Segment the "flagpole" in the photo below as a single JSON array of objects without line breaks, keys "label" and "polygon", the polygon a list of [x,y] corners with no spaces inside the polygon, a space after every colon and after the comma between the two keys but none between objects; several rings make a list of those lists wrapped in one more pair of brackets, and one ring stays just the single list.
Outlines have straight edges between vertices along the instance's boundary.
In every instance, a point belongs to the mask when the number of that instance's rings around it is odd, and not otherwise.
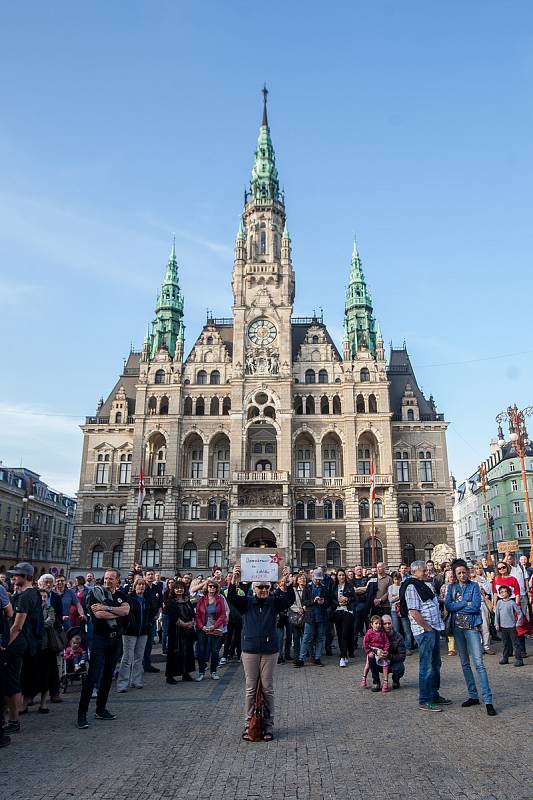
[{"label": "flagpole", "polygon": [[145,485],[145,480],[143,468],[142,462],[140,466],[138,490],[137,507],[136,521],[135,536],[135,549],[136,549],[139,536],[139,527],[141,516],[142,506],[143,506],[146,494]]},{"label": "flagpole", "polygon": [[370,502],[371,524],[371,535],[372,557],[372,568],[376,568],[375,549],[375,533],[374,514],[373,501],[371,497]]}]

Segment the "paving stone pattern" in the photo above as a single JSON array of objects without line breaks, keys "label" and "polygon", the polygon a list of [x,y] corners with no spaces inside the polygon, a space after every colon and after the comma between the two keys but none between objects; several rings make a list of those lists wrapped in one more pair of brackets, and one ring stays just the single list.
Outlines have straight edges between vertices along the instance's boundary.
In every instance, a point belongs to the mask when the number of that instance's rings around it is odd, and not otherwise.
[{"label": "paving stone pattern", "polygon": [[488,718],[484,706],[460,709],[466,693],[458,658],[443,657],[442,693],[455,702],[442,713],[432,714],[417,710],[417,656],[407,659],[407,673],[400,690],[383,696],[360,688],[362,653],[345,669],[338,668],[338,657],[326,658],[323,669],[310,665],[295,671],[290,663],[276,667],[276,737],[272,743],[248,743],[241,741],[244,684],[241,667],[235,663],[220,669],[222,680],[167,686],[162,675],[145,675],[145,688],[118,695],[113,689],[108,707],[117,714],[116,722],[95,721],[93,700],[89,712],[90,729],[81,732],[75,728],[78,689],[69,689],[62,704],[52,706],[49,716],[39,715],[34,707],[22,720],[22,733],[14,735],[11,747],[0,751],[0,800],[53,800],[57,799],[170,800],[174,798],[241,800],[268,798],[275,800],[399,800],[406,797],[418,800],[504,800],[532,800],[533,783],[529,773],[533,650],[530,642],[531,657],[522,669],[498,665],[498,656],[486,657],[498,717]]}]

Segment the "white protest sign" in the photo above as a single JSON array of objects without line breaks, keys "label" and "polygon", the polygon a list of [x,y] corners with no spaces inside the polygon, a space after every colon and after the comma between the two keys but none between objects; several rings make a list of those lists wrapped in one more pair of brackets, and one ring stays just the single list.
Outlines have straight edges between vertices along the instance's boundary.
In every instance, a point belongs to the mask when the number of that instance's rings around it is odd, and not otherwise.
[{"label": "white protest sign", "polygon": [[279,578],[279,570],[280,556],[276,553],[241,553],[240,559],[241,563],[241,580],[244,582],[263,581],[270,582],[276,582]]}]

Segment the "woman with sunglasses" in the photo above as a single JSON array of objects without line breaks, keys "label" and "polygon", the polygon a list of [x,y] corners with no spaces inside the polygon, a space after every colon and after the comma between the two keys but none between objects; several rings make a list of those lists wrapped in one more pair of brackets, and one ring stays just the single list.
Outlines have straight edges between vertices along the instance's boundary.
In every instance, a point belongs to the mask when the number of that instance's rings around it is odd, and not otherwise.
[{"label": "woman with sunglasses", "polygon": [[252,583],[252,596],[238,596],[237,587],[240,581],[240,566],[236,565],[233,571],[232,582],[228,589],[228,601],[237,607],[243,616],[242,643],[242,653],[241,658],[245,674],[246,688],[245,715],[245,729],[241,737],[246,741],[252,741],[247,730],[252,717],[258,681],[261,681],[263,696],[266,711],[263,721],[263,741],[273,740],[274,702],[274,671],[278,658],[278,637],[276,625],[277,613],[288,610],[295,601],[295,592],[288,584],[289,573],[287,568],[283,568],[283,573],[276,590],[270,594],[270,584],[264,581]]},{"label": "woman with sunglasses", "polygon": [[496,712],[492,703],[492,694],[483,658],[483,646],[480,629],[482,623],[481,608],[481,591],[478,583],[470,579],[470,572],[465,561],[459,558],[454,560],[451,565],[453,575],[453,579],[448,588],[445,601],[446,610],[451,614],[451,632],[454,637],[456,649],[459,655],[469,696],[467,700],[462,703],[463,708],[479,705],[479,697],[470,662],[471,657],[474,662],[486,711],[489,716],[495,716]]},{"label": "woman with sunglasses", "polygon": [[219,584],[213,579],[209,579],[205,585],[205,593],[201,596],[196,605],[196,626],[198,633],[198,674],[197,681],[203,681],[208,660],[210,659],[210,671],[212,680],[220,680],[217,671],[219,660],[219,653],[227,623],[226,605],[223,598],[219,592]]},{"label": "woman with sunglasses", "polygon": [[498,561],[496,568],[496,576],[493,581],[493,594],[494,612],[496,609],[496,605],[499,599],[498,588],[500,586],[508,586],[511,591],[511,598],[514,599],[519,605],[520,591],[520,587],[516,578],[512,576],[510,567],[505,561]]}]

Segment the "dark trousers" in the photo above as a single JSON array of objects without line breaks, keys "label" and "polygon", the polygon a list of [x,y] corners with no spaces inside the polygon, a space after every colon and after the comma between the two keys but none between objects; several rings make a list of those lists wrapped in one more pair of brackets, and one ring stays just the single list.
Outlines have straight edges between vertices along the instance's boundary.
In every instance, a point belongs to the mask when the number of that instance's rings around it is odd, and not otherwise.
[{"label": "dark trousers", "polygon": [[300,656],[300,652],[301,642],[303,635],[303,626],[290,625],[290,638],[292,642],[293,646],[293,656],[295,660],[298,660]]},{"label": "dark trousers", "polygon": [[331,649],[333,641],[334,632],[334,628],[333,621],[328,619],[326,623],[325,644],[325,651],[327,655],[331,655]]},{"label": "dark trousers", "polygon": [[354,615],[347,611],[340,611],[336,610],[334,619],[340,653],[340,658],[346,658],[349,652],[353,654],[354,643],[353,639],[354,633]]},{"label": "dark trousers", "polygon": [[242,620],[237,622],[228,622],[228,628],[224,643],[223,656],[227,659],[232,659],[235,654],[239,660],[241,653]]},{"label": "dark trousers", "polygon": [[149,630],[144,653],[143,660],[143,664],[144,670],[152,666],[151,661],[151,656],[154,638],[156,634],[156,621],[154,620]]},{"label": "dark trousers", "polygon": [[[393,683],[399,682],[399,681],[405,672],[405,667],[403,662],[392,662],[389,666],[389,675],[392,675]],[[369,662],[372,675],[373,683],[378,685],[380,682],[380,675],[383,671],[383,667],[377,666],[375,658],[371,658]]]},{"label": "dark trousers", "polygon": [[356,649],[357,645],[358,637],[363,635],[364,631],[364,626],[368,616],[368,610],[366,605],[359,604],[361,605],[356,606],[354,610],[354,646]]},{"label": "dark trousers", "polygon": [[289,659],[291,655],[291,627],[287,618],[283,624],[283,625],[277,627],[278,641],[279,657]]},{"label": "dark trousers", "polygon": [[90,656],[88,673],[82,687],[78,710],[78,714],[87,714],[94,686],[98,686],[98,692],[95,709],[99,712],[105,710],[117,662],[120,655],[121,637],[117,632],[115,637],[107,639],[94,636]]},{"label": "dark trousers", "polygon": [[514,653],[515,659],[520,659],[522,656],[517,634],[515,627],[511,628],[502,628],[500,629],[503,645],[503,650],[502,659],[508,660]]}]

